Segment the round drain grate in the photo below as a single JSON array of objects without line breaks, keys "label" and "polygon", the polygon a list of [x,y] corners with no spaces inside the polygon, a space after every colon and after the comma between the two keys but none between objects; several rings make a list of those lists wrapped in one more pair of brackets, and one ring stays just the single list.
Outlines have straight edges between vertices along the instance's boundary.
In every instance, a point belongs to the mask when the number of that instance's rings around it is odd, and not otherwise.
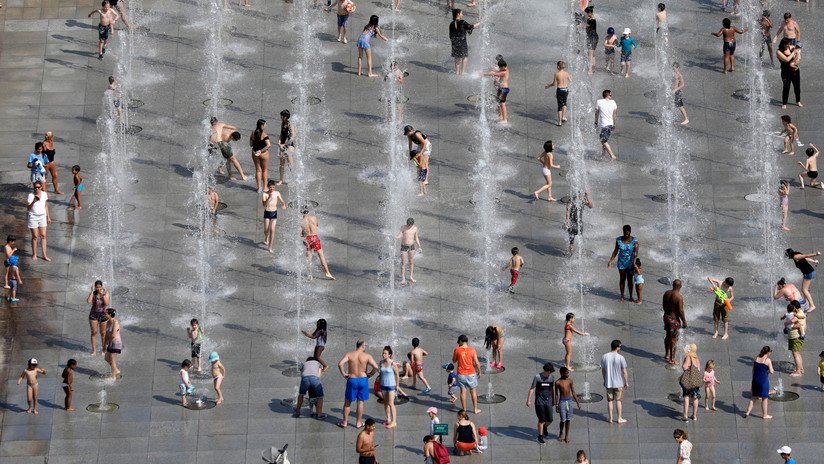
[{"label": "round drain grate", "polygon": [[[308,104],[311,105],[316,105],[321,103],[322,101],[319,97],[313,96],[309,96],[308,99]],[[294,97],[290,100],[292,104],[297,104],[299,100],[299,97]]]},{"label": "round drain grate", "polygon": [[119,405],[115,403],[107,403],[101,406],[101,403],[95,403],[87,406],[86,410],[93,413],[111,413],[119,409]]},{"label": "round drain grate", "polygon": [[[233,100],[226,98],[220,98],[217,103],[217,106],[226,107],[227,107],[233,104]],[[203,105],[207,107],[211,106],[212,102],[212,99],[207,99],[202,102]]]},{"label": "round drain grate", "polygon": [[131,125],[127,127],[126,127],[124,131],[127,134],[134,135],[139,133],[143,131],[143,127],[136,125]]},{"label": "round drain grate", "polygon": [[477,399],[478,399],[478,403],[483,404],[497,404],[502,403],[506,401],[506,397],[502,395],[496,394],[490,395],[479,395]]},{"label": "round drain grate", "polygon": [[588,398],[581,396],[578,397],[580,403],[595,403],[599,402],[603,400],[603,396],[599,394],[595,393],[591,393]]},{"label": "round drain grate", "polygon": [[772,197],[768,195],[760,193],[753,193],[745,196],[745,200],[752,202],[763,203],[767,202],[772,201]]},{"label": "round drain grate", "polygon": [[133,109],[141,107],[145,105],[145,104],[142,100],[136,99],[131,99],[128,104],[128,109]]}]

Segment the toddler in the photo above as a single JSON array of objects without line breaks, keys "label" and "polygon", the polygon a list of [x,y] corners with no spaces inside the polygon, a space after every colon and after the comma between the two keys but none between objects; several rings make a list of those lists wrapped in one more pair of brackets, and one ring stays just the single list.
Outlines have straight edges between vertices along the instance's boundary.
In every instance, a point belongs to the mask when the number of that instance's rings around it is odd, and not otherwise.
[{"label": "toddler", "polygon": [[9,265],[8,270],[9,271],[8,278],[8,292],[6,298],[7,302],[18,302],[19,300],[16,296],[17,286],[23,282],[20,276],[18,264],[19,257],[15,255],[8,258]]},{"label": "toddler", "polygon": [[642,304],[642,293],[644,285],[644,279],[640,259],[636,258],[634,266],[634,282],[636,290],[637,296],[637,303],[638,305]]},{"label": "toddler", "polygon": [[453,405],[457,400],[456,394],[458,390],[457,380],[457,376],[454,371],[455,368],[453,363],[448,363],[443,366],[448,373],[447,383],[448,387],[448,392],[450,399],[450,401]]},{"label": "toddler", "polygon": [[705,385],[705,409],[710,410],[708,409],[716,410],[715,401],[716,403],[716,398],[715,385],[720,384],[720,382],[715,375],[715,360],[708,360],[706,364],[703,378]]}]

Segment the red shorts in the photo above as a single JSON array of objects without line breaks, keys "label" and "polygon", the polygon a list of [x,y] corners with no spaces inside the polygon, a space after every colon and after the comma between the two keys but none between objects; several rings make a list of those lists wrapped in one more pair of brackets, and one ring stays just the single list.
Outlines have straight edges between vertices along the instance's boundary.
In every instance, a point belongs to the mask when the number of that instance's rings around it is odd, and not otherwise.
[{"label": "red shorts", "polygon": [[423,368],[423,364],[418,364],[413,362],[411,365],[414,372],[418,373],[422,372]]},{"label": "red shorts", "polygon": [[474,443],[465,443],[459,441],[455,443],[457,449],[461,452],[470,452],[475,448],[476,444]]},{"label": "red shorts", "polygon": [[517,282],[519,275],[520,271],[516,270],[510,269],[511,277],[511,286],[515,286]]},{"label": "red shorts", "polygon": [[318,251],[322,249],[322,248],[318,235],[310,235],[305,237],[304,242],[307,251],[313,251],[311,250]]}]

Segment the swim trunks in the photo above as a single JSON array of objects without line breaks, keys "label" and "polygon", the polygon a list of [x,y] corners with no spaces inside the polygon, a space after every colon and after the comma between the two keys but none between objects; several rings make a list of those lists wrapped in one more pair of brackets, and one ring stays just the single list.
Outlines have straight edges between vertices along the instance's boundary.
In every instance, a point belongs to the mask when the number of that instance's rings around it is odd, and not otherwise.
[{"label": "swim trunks", "polygon": [[542,174],[547,177],[550,177],[551,175],[551,170],[545,166],[543,167],[542,168]]},{"label": "swim trunks", "polygon": [[635,274],[634,277],[634,281],[635,285],[640,285],[645,283],[643,276],[644,275],[639,274]]},{"label": "swim trunks", "polygon": [[109,39],[110,30],[110,26],[99,24],[98,27],[98,31],[99,39],[100,41],[104,41]]},{"label": "swim trunks", "polygon": [[507,97],[510,90],[508,87],[504,87],[497,90],[497,98],[500,103],[506,103]]},{"label": "swim trunks", "polygon": [[277,211],[264,211],[264,216],[263,214],[264,219],[277,219]]},{"label": "swim trunks", "polygon": [[674,92],[674,100],[675,106],[680,108],[684,106],[682,94],[680,90]]},{"label": "swim trunks", "polygon": [[408,245],[401,245],[400,251],[403,252],[415,251],[416,249],[416,244],[412,243],[414,244]]},{"label": "swim trunks", "polygon": [[631,62],[631,56],[632,52],[623,52],[622,50],[620,61],[623,62]]},{"label": "swim trunks", "polygon": [[669,315],[665,314],[663,317],[665,332],[667,336],[677,336],[678,332],[680,328],[680,321],[674,316]]},{"label": "swim trunks", "polygon": [[220,142],[210,142],[208,148],[210,154],[215,155],[220,153],[224,159],[229,160],[234,156],[232,149],[229,143],[222,141]]},{"label": "swim trunks", "polygon": [[305,237],[304,243],[307,251],[320,251],[322,248],[321,243],[317,235],[310,235]]},{"label": "swim trunks", "polygon": [[720,302],[719,302],[717,298],[714,302],[713,313],[713,321],[721,321],[725,323],[728,322],[728,311],[725,304]]},{"label": "swim trunks", "polygon": [[558,111],[561,111],[563,107],[567,107],[568,88],[556,88],[556,96]]},{"label": "swim trunks", "polygon": [[201,344],[192,342],[190,345],[191,345],[191,358],[200,358],[201,356]]},{"label": "swim trunks", "polygon": [[519,277],[520,271],[518,270],[510,269],[511,278],[511,282],[510,286],[515,286]]},{"label": "swim trunks", "polygon": [[568,422],[572,419],[574,411],[572,402],[574,398],[570,397],[568,398],[561,398],[559,403],[560,422]]},{"label": "swim trunks", "polygon": [[812,171],[807,171],[807,176],[811,179],[816,179],[818,176],[818,171],[814,171],[810,170]]},{"label": "swim trunks", "polygon": [[348,378],[347,381],[345,393],[345,399],[349,401],[359,400],[360,401],[365,401],[369,399],[369,390],[368,379],[364,376],[359,378]]},{"label": "swim trunks", "polygon": [[419,373],[423,371],[424,363],[420,363],[420,364],[413,362],[412,361],[411,365],[414,372]]},{"label": "swim trunks", "polygon": [[428,169],[420,169],[418,175],[418,181],[420,182],[424,182],[428,179],[427,178]]},{"label": "swim trunks", "polygon": [[337,24],[338,28],[345,27],[347,23],[349,18],[349,14],[338,14],[337,17]]},{"label": "swim trunks", "polygon": [[611,126],[605,126],[601,128],[600,135],[600,139],[601,143],[606,143],[608,142],[612,132],[614,130],[614,126],[610,125]]},{"label": "swim trunks", "polygon": [[736,42],[726,42],[726,40],[723,44],[723,52],[725,53],[729,52],[730,55],[733,55],[735,51],[736,47]]}]

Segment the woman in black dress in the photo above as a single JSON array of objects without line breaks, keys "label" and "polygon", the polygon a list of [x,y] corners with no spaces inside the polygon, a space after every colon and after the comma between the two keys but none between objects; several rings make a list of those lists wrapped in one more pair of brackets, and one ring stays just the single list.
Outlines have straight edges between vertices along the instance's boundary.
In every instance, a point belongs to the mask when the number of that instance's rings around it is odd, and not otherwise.
[{"label": "woman in black dress", "polygon": [[468,53],[467,34],[471,34],[475,27],[479,27],[480,23],[471,24],[463,19],[463,12],[459,9],[453,9],[453,20],[450,24],[449,29],[449,36],[451,41],[452,49],[451,55],[454,59],[455,69],[457,75],[461,75],[465,72],[468,61]]}]

